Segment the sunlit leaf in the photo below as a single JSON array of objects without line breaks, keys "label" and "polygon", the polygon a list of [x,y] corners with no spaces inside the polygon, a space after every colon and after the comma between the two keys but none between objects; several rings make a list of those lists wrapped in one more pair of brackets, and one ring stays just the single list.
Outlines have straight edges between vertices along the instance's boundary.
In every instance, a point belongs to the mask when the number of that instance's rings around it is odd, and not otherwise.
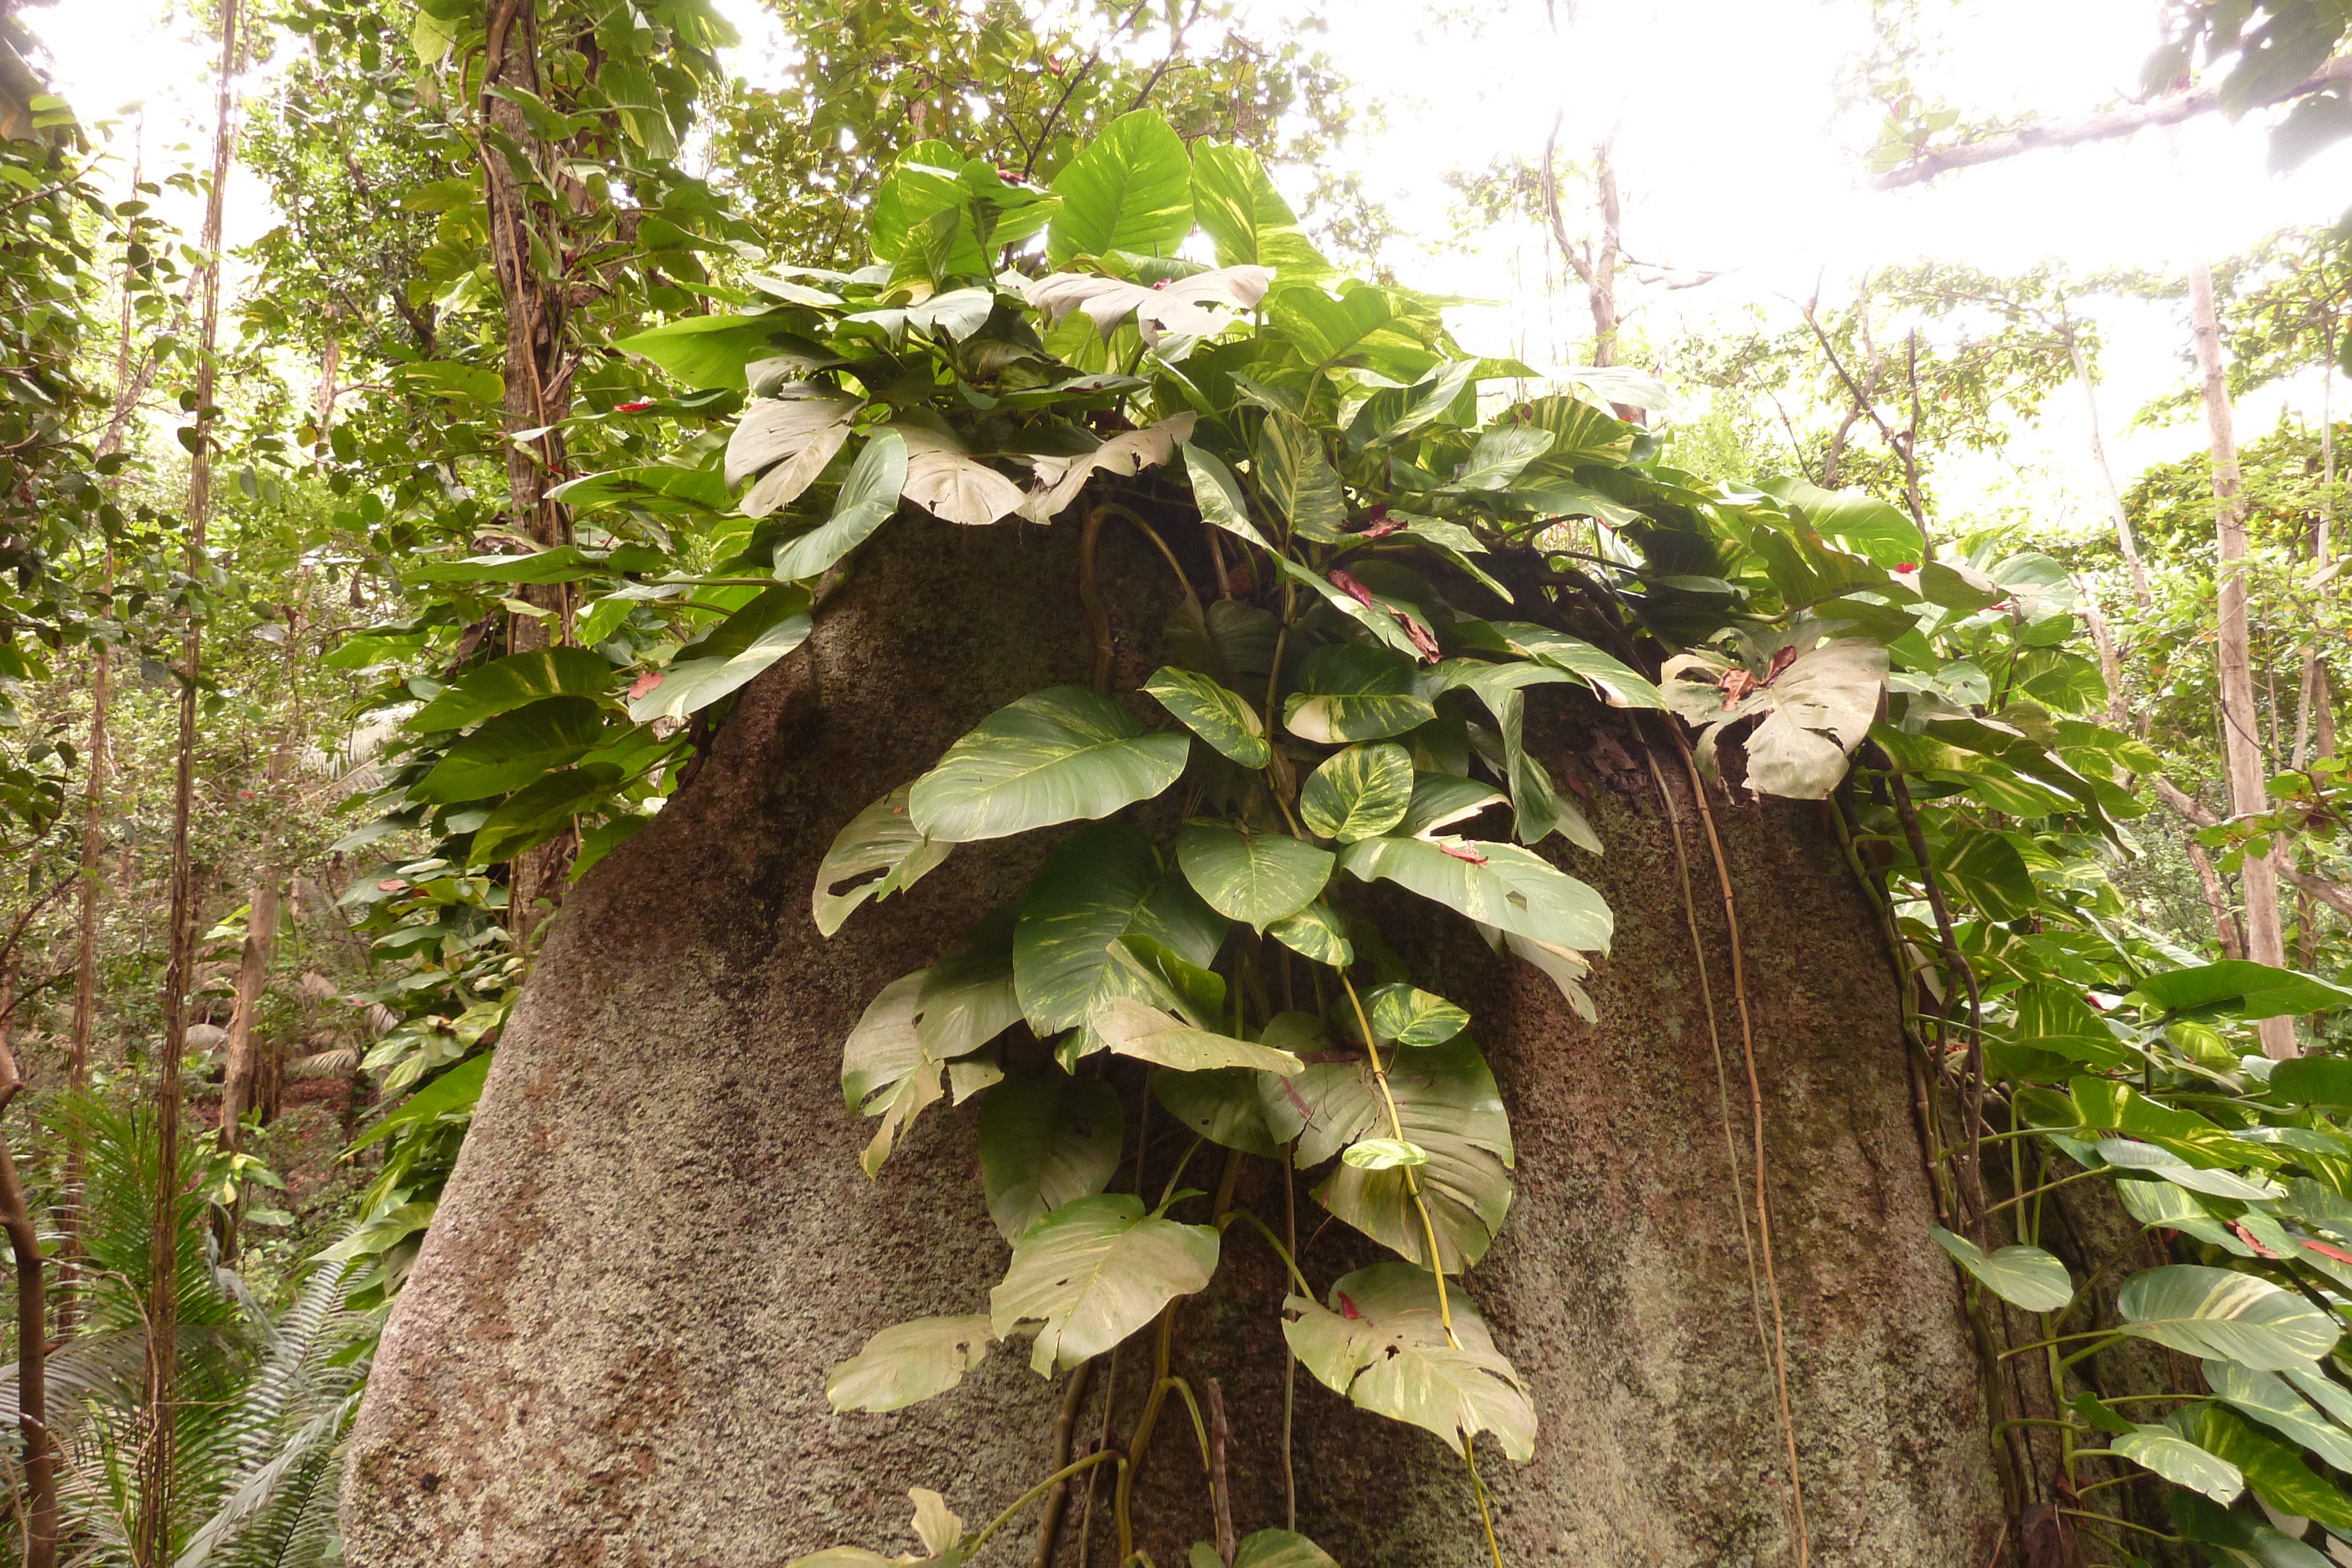
[{"label": "sunlit leaf", "polygon": [[913,783],[909,809],[918,830],[937,841],[958,842],[1004,836],[1069,821],[1097,819],[1165,789],[1181,773],[1191,741],[1181,733],[1146,734],[1140,723],[1117,703],[1076,686],[1060,686],[1034,693],[1002,708],[950,748],[938,766]]},{"label": "sunlit leaf", "polygon": [[1147,1217],[1141,1199],[1127,1194],[1106,1194],[1076,1199],[1048,1214],[1017,1239],[1006,1280],[991,1292],[992,1328],[1002,1338],[1027,1321],[1040,1323],[1031,1364],[1042,1375],[1070,1367],[1110,1348],[1151,1320],[1170,1300],[1202,1290],[1218,1262],[1218,1234],[1213,1228]]},{"label": "sunlit leaf", "polygon": [[902,1408],[951,1389],[985,1359],[993,1337],[985,1315],[922,1318],[887,1327],[872,1335],[858,1354],[833,1369],[826,1381],[826,1396],[835,1411],[856,1410],[878,1413]]},{"label": "sunlit leaf", "polygon": [[1523,1461],[1532,1458],[1538,1419],[1528,1391],[1509,1362],[1496,1351],[1481,1316],[1459,1286],[1450,1288],[1446,1304],[1454,1333],[1449,1342],[1433,1275],[1409,1264],[1389,1260],[1342,1277],[1332,1288],[1329,1309],[1294,1294],[1284,1302],[1286,1337],[1302,1364],[1327,1385],[1364,1408],[1433,1431],[1459,1455],[1466,1438],[1490,1432],[1508,1457]]}]

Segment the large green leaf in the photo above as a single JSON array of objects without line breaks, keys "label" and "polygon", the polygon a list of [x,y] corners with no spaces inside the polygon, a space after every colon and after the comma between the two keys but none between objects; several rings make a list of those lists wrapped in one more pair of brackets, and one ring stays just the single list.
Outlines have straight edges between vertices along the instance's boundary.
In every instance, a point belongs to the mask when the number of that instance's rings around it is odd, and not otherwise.
[{"label": "large green leaf", "polygon": [[[1703,769],[1717,768],[1716,746],[1726,729],[1752,717],[1762,719],[1746,737],[1748,786],[1760,792],[1799,799],[1825,799],[1846,774],[1848,753],[1869,733],[1889,668],[1887,650],[1875,643],[1843,637],[1801,652],[1769,685],[1756,685],[1727,710],[1712,661],[1687,653],[1667,660],[1662,674],[1662,691],[1671,707],[1704,733],[1696,752]],[[1691,668],[1706,673],[1704,683],[1675,678]]]},{"label": "large green leaf", "polygon": [[1213,1143],[1266,1158],[1284,1159],[1287,1154],[1266,1124],[1260,1094],[1261,1073],[1254,1070],[1237,1067],[1199,1071],[1162,1071],[1152,1076],[1154,1096],[1171,1114]]},{"label": "large green leaf", "polygon": [[1183,141],[1158,112],[1141,109],[1117,118],[1055,178],[1053,189],[1062,201],[1047,229],[1047,259],[1057,267],[1076,255],[1106,256],[1116,250],[1150,256],[1171,255],[1192,227],[1191,163]]},{"label": "large green leaf", "polygon": [[2247,960],[2226,960],[2192,968],[2171,970],[2148,977],[2137,984],[2134,993],[2154,1008],[2194,1017],[2234,1017],[2252,1020],[2329,1009],[2352,1004],[2352,991],[2295,971],[2273,967]]},{"label": "large green leaf", "polygon": [[861,903],[906,890],[946,859],[951,846],[932,842],[913,827],[908,803],[911,785],[901,785],[861,810],[836,836],[820,866],[813,891],[813,916],[822,934],[830,937]]},{"label": "large green leaf", "polygon": [[1110,998],[1090,1019],[1091,1030],[1114,1052],[1183,1072],[1213,1071],[1236,1066],[1284,1076],[1298,1074],[1303,1065],[1288,1051],[1213,1032],[1134,997],[1119,996]]},{"label": "large green leaf", "polygon": [[1107,1186],[1118,1162],[1125,1123],[1118,1092],[1101,1079],[1076,1079],[1055,1069],[1010,1073],[982,1098],[980,1121],[980,1154],[983,1186],[992,1218],[1007,1240],[1016,1239],[1041,1218],[1066,1204],[1099,1192]]},{"label": "large green leaf", "polygon": [[598,695],[611,685],[614,667],[601,655],[585,649],[558,646],[496,659],[456,680],[406,722],[406,727],[422,732],[458,729],[552,695]]},{"label": "large green leaf", "polygon": [[414,800],[445,804],[478,800],[520,789],[551,771],[577,760],[603,737],[605,723],[604,710],[588,696],[567,695],[546,698],[497,716],[453,744],[429,773],[408,791]]},{"label": "large green leaf", "polygon": [[1184,1225],[1146,1214],[1139,1197],[1106,1194],[1076,1199],[1050,1213],[1014,1243],[1011,1268],[991,1296],[992,1328],[1003,1338],[1025,1321],[1040,1322],[1031,1365],[1043,1375],[1071,1367],[1110,1348],[1151,1320],[1170,1301],[1204,1288],[1218,1260],[1218,1233],[1211,1227]]},{"label": "large green leaf", "polygon": [[1282,413],[1268,413],[1261,427],[1256,447],[1255,476],[1260,486],[1298,536],[1319,543],[1335,543],[1346,538],[1346,498],[1338,475],[1326,458],[1318,434],[1305,423]]},{"label": "large green leaf", "polygon": [[925,969],[890,983],[867,1007],[844,1046],[841,1083],[848,1108],[882,1120],[859,1162],[869,1176],[876,1176],[906,1129],[921,1112],[944,1096],[944,1061],[927,1052],[918,1029],[919,993],[930,972]]},{"label": "large green leaf", "polygon": [[2305,1367],[2330,1353],[2340,1334],[2335,1322],[2297,1296],[2252,1274],[2196,1266],[2166,1266],[2136,1274],[2123,1285],[2116,1302],[2124,1331],[2193,1356],[2230,1360],[2257,1371]]},{"label": "large green leaf", "polygon": [[[1514,1158],[1508,1121],[1492,1074],[1476,1046],[1464,1036],[1446,1045],[1414,1051],[1390,1061],[1390,1085],[1405,1140],[1429,1154],[1415,1176],[1435,1228],[1444,1268],[1452,1274],[1477,1262],[1504,1222],[1512,1197],[1508,1169]],[[1367,1061],[1312,1063],[1288,1083],[1260,1086],[1268,1126],[1283,1142],[1297,1140],[1299,1167],[1318,1166],[1363,1138],[1392,1138],[1386,1106]],[[1401,1168],[1370,1170],[1342,1163],[1314,1195],[1332,1214],[1417,1263],[1427,1263],[1427,1239]]]},{"label": "large green leaf", "polygon": [[773,571],[779,580],[802,580],[814,579],[838,562],[895,514],[907,477],[908,457],[904,439],[895,432],[885,430],[867,442],[842,484],[831,517],[814,529],[775,548]]},{"label": "large green leaf", "polygon": [[2184,1539],[2198,1545],[2206,1560],[2227,1568],[2338,1568],[2336,1560],[2241,1511],[2225,1509],[2190,1490],[2173,1490],[2167,1501],[2176,1529]]},{"label": "large green leaf", "polygon": [[2260,1201],[2280,1196],[2280,1189],[2265,1181],[2247,1179],[2224,1170],[2196,1166],[2166,1147],[2119,1138],[2100,1139],[2095,1146],[2100,1156],[2111,1166],[2133,1172],[2146,1172],[2193,1191],[2244,1201]]},{"label": "large green leaf", "polygon": [[1882,567],[1917,566],[1927,553],[1915,520],[1897,507],[1860,491],[1830,492],[1803,479],[1784,477],[1759,481],[1758,487],[1797,513],[1814,531],[1838,540]]},{"label": "large green leaf", "polygon": [[1454,483],[1454,487],[1472,491],[1500,489],[1509,485],[1528,465],[1549,451],[1555,442],[1551,433],[1535,426],[1497,426],[1481,433],[1475,447]]},{"label": "large green leaf", "polygon": [[[1284,1530],[1265,1530],[1243,1538],[1237,1544],[1232,1568],[1339,1568],[1336,1562],[1306,1538]],[[1188,1568],[1224,1568],[1223,1561],[1212,1542],[1196,1542],[1188,1556]]]},{"label": "large green leaf", "polygon": [[1976,1279],[2003,1300],[2030,1312],[2058,1312],[2073,1299],[2074,1289],[2063,1263],[2049,1252],[2035,1247],[2018,1245],[2000,1248],[1989,1255],[1971,1241],[1932,1223],[1928,1230],[1933,1239]]},{"label": "large green leaf", "polygon": [[1191,745],[1182,733],[1145,734],[1142,725],[1115,702],[1080,687],[1061,685],[1024,696],[995,713],[950,747],[938,766],[915,782],[909,800],[917,829],[936,841],[957,842],[1001,837],[1070,821],[1097,819],[1164,790],[1181,773]]},{"label": "large green leaf", "polygon": [[1492,622],[1492,631],[1503,637],[1512,651],[1576,674],[1589,683],[1611,706],[1664,708],[1664,701],[1654,683],[1589,643],[1534,623],[1513,622]]},{"label": "large green leaf", "polygon": [[778,316],[707,315],[686,318],[614,341],[613,348],[650,361],[689,387],[705,390],[740,389],[746,387],[745,366],[765,356],[778,339],[789,332],[788,321]]},{"label": "large green leaf", "polygon": [[661,718],[683,718],[735,692],[801,644],[812,631],[811,599],[806,590],[796,584],[781,584],[763,591],[704,635],[680,648],[667,666],[629,702],[630,717],[642,724]]},{"label": "large green leaf", "polygon": [[1335,863],[1331,852],[1279,831],[1244,832],[1220,822],[1198,820],[1185,824],[1176,842],[1177,859],[1192,886],[1212,908],[1232,919],[1245,921],[1258,930],[1297,912],[1321,894]]},{"label": "large green leaf", "polygon": [[748,517],[763,517],[797,498],[825,469],[848,439],[860,400],[816,384],[793,382],[780,388],[776,396],[754,401],[737,423],[727,449],[724,476],[730,486],[756,474],[762,476],[746,496],[741,508]]},{"label": "large green leaf", "polygon": [[1209,676],[1172,667],[1161,667],[1143,686],[1175,717],[1226,758],[1245,768],[1265,768],[1271,760],[1272,752],[1260,716],[1246,701]]},{"label": "large green leaf", "polygon": [[1418,688],[1412,663],[1391,651],[1336,643],[1314,651],[1300,668],[1300,689],[1286,702],[1284,722],[1292,734],[1321,745],[1391,737],[1406,733],[1435,716],[1434,707]]},{"label": "large green leaf", "polygon": [[[1390,328],[1394,314],[1386,296],[1377,287],[1355,285],[1336,299],[1320,287],[1312,284],[1275,289],[1266,298],[1266,314],[1276,328],[1311,365],[1322,370],[1341,362],[1368,363],[1380,355],[1379,350],[1396,346],[1398,337]],[[1423,354],[1416,370],[1428,364],[1432,357]]]},{"label": "large green leaf", "polygon": [[1560,872],[1533,851],[1513,843],[1387,837],[1349,844],[1339,852],[1339,868],[1363,881],[1388,880],[1480,923],[1539,942],[1582,951],[1607,952],[1614,923],[1606,903],[1590,886]]},{"label": "large green leaf", "polygon": [[1402,821],[1413,798],[1414,779],[1411,753],[1395,744],[1364,744],[1350,747],[1327,760],[1308,778],[1299,795],[1299,814],[1305,825],[1316,834],[1346,843],[1390,832]]},{"label": "large green leaf", "polygon": [[1328,904],[1318,899],[1293,915],[1269,925],[1266,934],[1309,959],[1337,967],[1345,967],[1354,963],[1354,951],[1341,921]]},{"label": "large green leaf", "polygon": [[880,1413],[905,1407],[951,1389],[985,1359],[993,1338],[985,1315],[925,1317],[887,1327],[872,1335],[857,1354],[835,1368],[826,1380],[826,1396],[834,1410]]},{"label": "large green leaf", "polygon": [[711,469],[656,463],[620,468],[568,481],[549,490],[546,498],[564,504],[575,517],[604,509],[621,509],[707,518],[731,509],[729,486],[720,473]]},{"label": "large green leaf", "polygon": [[1112,953],[1112,946],[1127,936],[1142,936],[1165,945],[1187,962],[1205,966],[1213,960],[1228,929],[1227,923],[1202,904],[1177,867],[1161,868],[1147,836],[1128,823],[1111,822],[1081,830],[1057,848],[1040,870],[1024,900],[1013,947],[1017,998],[1034,1030],[1044,1035],[1085,1024],[1111,996],[1149,997],[1151,993]]},{"label": "large green leaf", "polygon": [[984,916],[946,951],[928,972],[917,997],[917,1032],[927,1055],[942,1061],[969,1054],[1023,1018],[1016,996],[1013,957],[1015,910],[1008,904]]},{"label": "large green leaf", "polygon": [[2327,1419],[2284,1380],[2269,1372],[2252,1371],[2230,1361],[2208,1360],[2203,1363],[2204,1378],[2214,1395],[2244,1415],[2281,1433],[2300,1447],[2312,1450],[2336,1469],[2352,1474],[2352,1432]]},{"label": "large green leaf", "polygon": [[2303,1460],[2299,1448],[2255,1426],[2235,1411],[2212,1402],[2200,1402],[2175,1411],[2167,1423],[2207,1452],[2238,1470],[2261,1500],[2280,1513],[2313,1519],[2337,1534],[2352,1533],[2352,1500],[2337,1486],[2313,1472]]},{"label": "large green leaf", "polygon": [[1531,1459],[1538,1420],[1528,1392],[1509,1362],[1499,1353],[1475,1306],[1458,1287],[1449,1290],[1446,1306],[1454,1329],[1451,1342],[1440,1313],[1436,1281],[1424,1270],[1391,1260],[1344,1276],[1332,1287],[1330,1309],[1294,1294],[1284,1301],[1286,1338],[1302,1364],[1323,1383],[1363,1408],[1433,1431],[1460,1455],[1466,1438],[1490,1432],[1513,1460]]},{"label": "large green leaf", "polygon": [[2130,1432],[2112,1438],[2111,1449],[2175,1483],[2202,1493],[2225,1505],[2233,1501],[2243,1490],[2243,1478],[2238,1469],[2164,1426],[2142,1424]]},{"label": "large green leaf", "polygon": [[502,862],[568,828],[576,816],[592,810],[608,800],[623,780],[623,770],[610,764],[592,762],[547,774],[507,798],[477,830],[467,856],[472,864],[488,865]]},{"label": "large green leaf", "polygon": [[1215,455],[1187,442],[1181,448],[1197,506],[1204,520],[1264,549],[1273,549],[1272,544],[1249,518],[1246,499],[1230,469]]},{"label": "large green leaf", "polygon": [[1510,787],[1518,840],[1525,843],[1538,843],[1556,830],[1565,830],[1571,841],[1591,852],[1601,853],[1603,846],[1578,810],[1560,800],[1549,772],[1528,754],[1524,744],[1525,688],[1530,685],[1570,681],[1573,676],[1548,664],[1533,661],[1486,664],[1466,660],[1449,660],[1433,672],[1451,689],[1466,689],[1475,694],[1496,719],[1505,751],[1505,772]]},{"label": "large green leaf", "polygon": [[1272,267],[1284,278],[1303,279],[1327,275],[1331,267],[1307,239],[1291,208],[1273,185],[1255,153],[1246,148],[1204,141],[1195,145],[1192,158],[1192,192],[1194,218],[1214,243],[1220,267],[1254,264]]}]

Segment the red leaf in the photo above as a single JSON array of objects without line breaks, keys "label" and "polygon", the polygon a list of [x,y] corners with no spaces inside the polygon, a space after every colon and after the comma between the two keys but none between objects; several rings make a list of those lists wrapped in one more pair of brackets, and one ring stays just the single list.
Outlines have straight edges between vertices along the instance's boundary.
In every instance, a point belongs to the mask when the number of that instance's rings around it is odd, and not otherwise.
[{"label": "red leaf", "polygon": [[1334,585],[1366,608],[1373,607],[1375,601],[1371,591],[1344,570],[1335,568],[1328,572],[1328,579]]},{"label": "red leaf", "polygon": [[2242,1222],[2231,1221],[2231,1228],[2257,1255],[2268,1259],[2278,1259],[2280,1255],[2261,1241]]},{"label": "red leaf", "polygon": [[404,880],[394,878],[380,881],[377,885],[380,891],[395,892],[405,890],[410,885]]},{"label": "red leaf", "polygon": [[1895,564],[1893,570],[1898,573],[1906,574],[1915,573],[1919,570],[1917,563],[1908,562]]},{"label": "red leaf", "polygon": [[1471,863],[1483,865],[1487,863],[1487,857],[1465,844],[1442,842],[1437,845],[1443,853]]},{"label": "red leaf", "polygon": [[1350,1298],[1342,1292],[1339,1297],[1343,1318],[1360,1321],[1366,1317],[1356,1306]]},{"label": "red leaf", "polygon": [[647,671],[640,675],[632,685],[628,693],[629,699],[633,701],[639,700],[662,684],[665,678],[664,673],[659,671]]},{"label": "red leaf", "polygon": [[2326,1243],[2305,1239],[2300,1243],[2305,1249],[2339,1262],[2352,1265],[2352,1254]]},{"label": "red leaf", "polygon": [[1431,633],[1410,617],[1391,611],[1391,617],[1398,622],[1421,655],[1432,664],[1442,660],[1442,651]]},{"label": "red leaf", "polygon": [[615,405],[615,413],[632,413],[643,412],[655,406],[655,400],[635,400]]}]

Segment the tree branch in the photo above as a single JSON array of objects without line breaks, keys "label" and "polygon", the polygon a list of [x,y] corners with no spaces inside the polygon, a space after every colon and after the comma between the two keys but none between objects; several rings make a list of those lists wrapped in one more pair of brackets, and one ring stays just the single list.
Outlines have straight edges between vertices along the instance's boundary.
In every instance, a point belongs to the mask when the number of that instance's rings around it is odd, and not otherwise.
[{"label": "tree branch", "polygon": [[[2352,917],[2352,886],[2296,870],[2282,862],[2277,867],[2277,876],[2305,894],[2348,917]],[[2154,778],[2154,789],[2159,800],[2179,817],[2197,828],[2210,828],[2221,824],[2221,817],[2159,775]]]},{"label": "tree branch", "polygon": [[[2024,152],[2126,137],[2145,128],[2179,123],[2221,108],[2219,84],[2168,95],[2143,103],[2084,116],[2034,121],[2010,132],[1930,152],[1874,178],[1874,188],[1889,190],[1923,183],[1945,172],[2003,160]],[[2352,54],[2332,58],[2310,78],[2246,104],[2246,110],[2261,108],[2305,97],[2352,78]]]}]

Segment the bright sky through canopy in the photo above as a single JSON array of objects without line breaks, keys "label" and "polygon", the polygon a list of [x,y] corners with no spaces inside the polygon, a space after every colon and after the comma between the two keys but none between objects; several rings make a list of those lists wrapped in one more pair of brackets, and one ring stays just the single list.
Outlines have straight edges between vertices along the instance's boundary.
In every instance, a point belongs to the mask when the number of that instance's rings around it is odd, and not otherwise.
[{"label": "bright sky through canopy", "polygon": [[[1557,30],[1538,0],[1480,6],[1361,0],[1331,8],[1327,47],[1360,89],[1364,131],[1340,155],[1402,230],[1383,258],[1408,283],[1505,304],[1463,319],[1471,338],[1543,361],[1575,352],[1588,322],[1580,293],[1543,294],[1561,269],[1537,233],[1459,234],[1445,175],[1538,152],[1557,111],[1562,160],[1582,157],[1612,131],[1626,206],[1625,247],[1640,260],[1723,276],[1687,292],[1629,287],[1633,331],[1656,342],[1760,306],[1781,316],[1817,289],[1839,299],[1868,268],[1932,256],[2003,273],[2053,259],[2078,275],[2113,268],[2176,269],[2196,252],[2222,257],[2281,226],[2332,224],[2352,189],[2352,142],[2340,143],[2289,177],[2268,173],[2263,128],[2211,118],[2112,144],[2028,155],[1893,193],[1870,189],[1862,159],[1877,129],[1874,106],[1850,104],[1854,68],[1872,45],[1866,8],[1855,0],[1674,0],[1613,5],[1559,1]],[[1974,118],[2080,113],[2132,93],[2156,29],[2151,0],[1968,0],[1926,9],[1935,35],[1916,79]],[[143,99],[155,158],[208,109],[205,50],[190,40],[185,15],[152,0],[79,0],[29,14],[54,57],[59,89],[90,119]],[[2093,305],[2108,338],[2102,410],[2125,473],[2196,445],[2193,424],[2125,433],[2131,413],[2186,374],[2187,331],[2170,306]],[[2013,460],[2049,472],[2032,482],[2047,526],[2089,497],[2077,398],[2060,396]],[[790,68],[755,0],[727,0],[747,39],[731,63],[756,81]],[[1996,509],[2017,478],[2001,465],[1953,463],[1945,486],[1947,507]],[[2240,423],[2250,432],[2269,427],[2283,404],[2315,414],[2315,391],[2297,384],[2248,399]],[[232,204],[232,235],[250,236],[268,225],[249,187]],[[1312,177],[1293,171],[1285,183],[1303,194]]]}]

